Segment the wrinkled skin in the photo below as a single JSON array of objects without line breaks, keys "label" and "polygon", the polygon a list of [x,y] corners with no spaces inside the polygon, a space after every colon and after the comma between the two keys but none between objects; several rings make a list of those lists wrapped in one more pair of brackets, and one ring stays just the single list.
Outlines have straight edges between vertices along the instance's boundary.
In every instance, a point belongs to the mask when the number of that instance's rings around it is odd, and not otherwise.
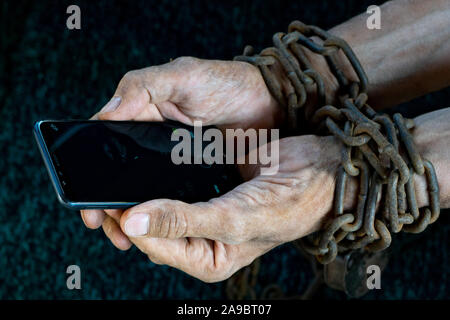
[{"label": "wrinkled skin", "polygon": [[[336,172],[340,162],[341,144],[333,137],[300,136],[280,139],[278,171],[275,175],[260,175],[260,168],[256,165],[239,165],[240,172],[246,182],[224,195],[206,202],[190,204],[168,199],[155,199],[126,210],[85,210],[81,215],[86,226],[94,229],[102,226],[105,233],[115,246],[122,250],[127,250],[134,244],[155,263],[170,265],[206,282],[220,281],[228,278],[235,272],[266,252],[283,243],[297,239],[318,230],[331,210]],[[92,118],[104,120],[134,120],[161,121],[169,119],[191,124],[196,120],[223,128],[277,128],[283,118],[282,110],[271,96],[257,68],[241,62],[199,60],[194,58],[180,58],[168,64],[127,73],[120,82],[113,99]],[[422,155],[434,163],[439,180],[442,208],[450,207],[449,158],[450,108],[417,117],[414,139]],[[419,208],[428,205],[425,177],[414,175]],[[347,211],[355,207],[357,186],[356,180],[349,179],[343,208]],[[334,87],[330,81],[327,87]]]},{"label": "wrinkled skin", "polygon": [[120,211],[115,211],[117,216],[121,215],[120,221],[121,230],[127,231],[127,221],[135,215],[149,215],[149,229],[145,235],[137,237],[130,237],[131,241],[146,254],[153,262],[166,264],[180,269],[206,282],[225,280],[239,269],[274,247],[282,243],[294,240],[318,229],[324,214],[331,209],[335,170],[339,162],[339,157],[329,158],[322,151],[337,148],[332,138],[320,138],[312,136],[287,138],[282,140],[280,146],[280,167],[278,173],[272,176],[261,176],[255,167],[245,167],[242,172],[250,180],[223,196],[206,202],[189,205],[179,201],[167,200],[152,200],[125,211],[122,216]]},{"label": "wrinkled skin", "polygon": [[[279,147],[280,153],[278,174],[270,176],[262,176],[257,165],[241,165],[240,170],[246,182],[220,198],[213,199],[208,202],[189,205],[181,202],[165,199],[152,200],[124,211],[118,210],[82,210],[82,219],[89,228],[96,228],[102,226],[106,234],[119,249],[127,250],[133,243],[154,262],[174,266],[206,282],[225,280],[236,271],[279,244],[299,238],[317,229],[324,216],[331,208],[335,171],[339,162],[337,144],[333,138],[327,137],[304,136],[281,139]],[[257,68],[242,62],[200,60],[193,58],[180,58],[168,64],[130,72],[125,75],[119,84],[113,99],[92,118],[104,120],[162,121],[168,119],[190,124],[200,119],[204,125],[213,124],[221,128],[273,128],[280,124],[283,115],[280,108],[270,94]],[[127,236],[126,221],[135,214],[149,217],[148,232],[140,236]]]},{"label": "wrinkled skin", "polygon": [[228,61],[205,60],[189,57],[183,57],[166,64],[128,72],[121,80],[114,96],[121,96],[121,107],[113,113],[103,113],[99,118],[114,120],[161,121],[165,119],[169,119],[192,125],[194,120],[200,120],[205,125],[213,124],[219,127],[228,128],[265,128],[274,127],[280,121],[280,109],[266,87],[264,81],[257,68],[247,63]]},{"label": "wrinkled skin", "polygon": [[[332,137],[302,136],[283,139],[279,142],[280,153],[278,173],[272,176],[260,176],[258,166],[241,166],[240,170],[246,182],[224,196],[205,203],[188,204],[165,199],[152,200],[127,210],[83,211],[82,218],[89,228],[103,227],[106,234],[119,249],[126,250],[134,243],[155,262],[174,266],[204,281],[220,281],[277,245],[301,237],[318,229],[330,211],[334,187],[334,179],[340,156],[340,144]],[[257,68],[242,62],[200,60],[193,58],[180,58],[170,63],[127,73],[120,82],[114,96],[121,98],[109,102],[94,118],[117,120],[139,120],[160,121],[170,118],[190,125],[196,120],[223,128],[278,128],[283,120],[283,112],[269,93]],[[379,110],[445,87],[449,85],[449,62],[448,27],[450,11],[447,0],[419,1],[389,1],[382,5],[383,28],[375,32],[366,28],[367,15],[364,13],[330,30],[330,33],[346,40],[353,49],[369,77],[368,93],[372,107]],[[420,154],[434,164],[439,182],[442,209],[450,207],[450,138],[450,108],[417,117],[413,135]],[[332,103],[336,96],[337,83],[323,58],[306,50],[305,54],[316,71],[323,76],[328,101]],[[428,205],[425,177],[414,175],[419,208]],[[345,198],[345,212],[355,207],[356,182],[350,179]],[[350,80],[357,81],[356,75],[341,51],[338,66]],[[284,93],[288,92],[290,84],[278,65],[271,67],[280,78]],[[314,96],[308,96],[308,100],[314,105]]]}]

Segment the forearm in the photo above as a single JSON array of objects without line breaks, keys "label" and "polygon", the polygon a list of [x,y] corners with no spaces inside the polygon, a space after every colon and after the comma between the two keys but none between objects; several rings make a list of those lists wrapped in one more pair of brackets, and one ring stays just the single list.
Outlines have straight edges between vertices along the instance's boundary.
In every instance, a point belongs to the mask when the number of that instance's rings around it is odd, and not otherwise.
[{"label": "forearm", "polygon": [[[381,29],[368,30],[366,23],[368,16],[365,12],[330,30],[331,33],[346,40],[353,49],[365,70],[369,79],[369,102],[374,108],[379,109],[389,107],[450,85],[450,0],[435,0],[431,1],[415,0],[398,0],[387,2],[381,6]],[[356,80],[356,76],[343,57],[344,68],[350,77]]]}]

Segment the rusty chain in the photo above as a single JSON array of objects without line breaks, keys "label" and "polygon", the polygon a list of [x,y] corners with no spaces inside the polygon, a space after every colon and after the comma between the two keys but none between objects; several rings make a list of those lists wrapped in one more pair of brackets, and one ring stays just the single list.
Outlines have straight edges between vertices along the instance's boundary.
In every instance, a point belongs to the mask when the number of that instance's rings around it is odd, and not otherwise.
[{"label": "rusty chain", "polygon": [[[368,78],[358,59],[348,44],[342,39],[336,37],[316,26],[306,25],[299,21],[294,21],[289,25],[288,33],[276,33],[273,37],[274,47],[267,48],[255,55],[252,46],[246,46],[243,55],[235,57],[234,60],[248,62],[258,67],[271,94],[286,111],[288,129],[294,133],[308,125],[317,129],[309,133],[334,135],[342,144],[342,162],[337,174],[333,206],[333,217],[321,231],[299,240],[304,250],[315,257],[322,264],[330,264],[338,254],[360,249],[378,253],[390,246],[392,240],[391,233],[405,232],[418,233],[437,220],[440,212],[439,188],[435,171],[431,162],[421,157],[412,139],[411,132],[414,128],[414,119],[404,119],[398,112],[393,117],[376,111],[369,106],[367,93]],[[336,103],[331,104],[326,95],[326,88],[322,75],[317,72],[305,54],[305,49],[324,57],[329,69],[336,79],[339,86]],[[344,197],[349,176],[359,179],[359,190],[355,212],[344,212]],[[413,174],[425,175],[430,202],[429,206],[419,210],[416,199]],[[343,52],[359,81],[352,81],[338,65],[338,52]],[[285,88],[271,67],[276,63],[280,64],[290,84]],[[311,112],[306,106],[312,94],[317,102]]]}]

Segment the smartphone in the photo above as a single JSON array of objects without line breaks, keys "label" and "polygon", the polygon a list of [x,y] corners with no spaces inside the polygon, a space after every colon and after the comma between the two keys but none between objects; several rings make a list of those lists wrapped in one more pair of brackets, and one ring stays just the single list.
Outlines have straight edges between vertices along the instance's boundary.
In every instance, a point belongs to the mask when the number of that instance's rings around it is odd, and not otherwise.
[{"label": "smartphone", "polygon": [[193,164],[195,162],[175,164],[171,157],[172,149],[179,141],[172,141],[173,132],[181,128],[188,131],[194,139],[194,128],[175,122],[96,121],[92,120],[67,120],[61,121],[45,120],[36,122],[34,126],[34,135],[58,198],[63,205],[71,209],[102,209],[127,208],[152,199],[175,199],[190,203],[208,200],[226,193],[242,182],[236,165],[225,164]]}]

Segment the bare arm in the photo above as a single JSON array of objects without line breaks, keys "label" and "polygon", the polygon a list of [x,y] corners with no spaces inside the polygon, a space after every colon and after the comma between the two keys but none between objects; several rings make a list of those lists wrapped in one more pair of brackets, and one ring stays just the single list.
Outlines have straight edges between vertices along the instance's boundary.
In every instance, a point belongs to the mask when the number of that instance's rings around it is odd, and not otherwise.
[{"label": "bare arm", "polygon": [[[371,105],[378,109],[393,106],[430,92],[450,86],[450,0],[397,0],[387,2],[381,6],[381,29],[369,30],[366,25],[368,14],[363,13],[331,29],[330,33],[340,37],[348,42],[360,60],[369,78],[369,97]],[[351,68],[345,68],[350,72]],[[353,74],[354,79],[357,75]]]}]

